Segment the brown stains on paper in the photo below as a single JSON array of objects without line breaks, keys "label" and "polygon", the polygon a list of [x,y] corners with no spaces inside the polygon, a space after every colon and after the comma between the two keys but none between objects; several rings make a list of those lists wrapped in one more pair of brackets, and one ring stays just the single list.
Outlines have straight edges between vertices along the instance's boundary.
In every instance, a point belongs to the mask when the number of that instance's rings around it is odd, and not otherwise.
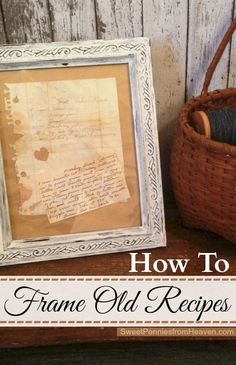
[{"label": "brown stains on paper", "polygon": [[13,103],[18,103],[19,101],[19,99],[16,95],[13,99]]},{"label": "brown stains on paper", "polygon": [[46,161],[48,160],[49,152],[47,148],[42,147],[42,148],[39,149],[41,150],[34,151],[34,157],[38,160],[42,161]]},{"label": "brown stains on paper", "polygon": [[[14,158],[17,175],[21,187],[19,191],[21,204],[19,208],[19,215],[48,215],[50,222],[61,220],[67,218],[60,211],[57,218],[49,216],[47,205],[42,197],[40,185],[42,175],[46,182],[50,177],[53,171],[62,176],[64,172],[76,166],[83,166],[84,162],[109,155],[115,155],[120,169],[118,180],[124,181],[124,164],[119,115],[116,78],[106,78],[102,79],[90,79],[21,83],[12,83],[6,84],[5,107],[9,117],[9,125],[13,130],[11,144],[14,151]],[[98,193],[97,201],[87,206],[85,210],[67,207],[69,217],[83,213],[112,203],[114,196],[100,204]],[[86,200],[86,185],[82,182],[80,187],[82,200]],[[66,180],[66,186],[74,194],[77,186],[70,187],[70,183]],[[119,195],[115,202],[122,201],[123,197]]]},{"label": "brown stains on paper", "polygon": [[30,199],[30,198],[32,195],[32,191],[31,189],[27,189],[23,184],[19,184],[19,190],[21,198],[21,202],[22,204],[29,199]]}]

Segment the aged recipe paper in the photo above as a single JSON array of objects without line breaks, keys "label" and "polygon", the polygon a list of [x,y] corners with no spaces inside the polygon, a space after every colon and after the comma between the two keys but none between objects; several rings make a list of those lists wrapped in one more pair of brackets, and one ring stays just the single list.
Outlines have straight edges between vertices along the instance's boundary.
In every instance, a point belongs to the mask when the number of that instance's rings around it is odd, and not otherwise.
[{"label": "aged recipe paper", "polygon": [[42,200],[46,207],[49,220],[52,223],[108,205],[114,203],[127,200],[129,195],[122,171],[116,154],[110,154],[89,160],[81,165],[77,165],[72,168],[64,170],[62,174],[56,176],[52,173],[52,177],[48,176],[46,180],[44,176],[39,184]]},{"label": "aged recipe paper", "polygon": [[128,200],[129,194],[124,175],[124,165],[117,95],[116,78],[69,80],[56,81],[15,83],[6,83],[4,97],[8,123],[13,126],[14,133],[17,137],[13,146],[15,153],[15,165],[17,174],[20,198],[19,213],[23,215],[36,215],[47,214],[50,224],[106,205]]}]

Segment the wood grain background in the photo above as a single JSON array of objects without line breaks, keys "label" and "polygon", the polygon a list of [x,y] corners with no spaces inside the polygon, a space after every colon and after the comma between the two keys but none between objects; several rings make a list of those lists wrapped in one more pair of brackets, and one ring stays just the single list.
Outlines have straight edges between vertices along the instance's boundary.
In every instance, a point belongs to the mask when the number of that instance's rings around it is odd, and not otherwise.
[{"label": "wood grain background", "polygon": [[[1,0],[0,5],[0,43],[10,43],[14,44],[39,42],[63,41],[93,39],[107,39],[140,36],[145,36],[151,38],[152,46],[153,70],[156,96],[158,124],[162,159],[164,189],[168,191],[170,187],[169,170],[169,152],[176,126],[176,119],[179,111],[186,98],[199,94],[203,83],[204,74],[220,40],[235,14],[235,0],[101,0]],[[236,71],[236,37],[226,50],[213,79],[211,89],[235,85]]]}]

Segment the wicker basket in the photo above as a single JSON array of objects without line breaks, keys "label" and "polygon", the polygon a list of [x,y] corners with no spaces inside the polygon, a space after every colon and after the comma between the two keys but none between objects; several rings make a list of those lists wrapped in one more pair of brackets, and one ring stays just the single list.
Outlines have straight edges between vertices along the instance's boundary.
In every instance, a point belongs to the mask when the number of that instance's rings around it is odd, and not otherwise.
[{"label": "wicker basket", "polygon": [[192,99],[187,102],[182,109],[179,118],[179,123],[176,137],[173,146],[171,156],[171,173],[174,191],[177,203],[179,208],[183,223],[186,227],[207,230],[218,234],[235,243],[236,243],[236,147],[228,144],[216,142],[205,137],[197,133],[190,125],[191,114],[196,110],[202,110],[206,111],[226,107],[236,107],[236,88],[230,88],[208,92],[208,87],[215,69],[220,59],[227,44],[236,28],[236,18],[230,26],[217,50],[215,55],[207,71],[201,96]]}]

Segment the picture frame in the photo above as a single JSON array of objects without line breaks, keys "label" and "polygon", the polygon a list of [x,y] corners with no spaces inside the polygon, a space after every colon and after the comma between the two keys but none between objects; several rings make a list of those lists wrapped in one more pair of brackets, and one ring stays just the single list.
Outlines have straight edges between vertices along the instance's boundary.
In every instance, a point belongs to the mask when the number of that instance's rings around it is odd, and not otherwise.
[{"label": "picture frame", "polygon": [[101,40],[76,42],[4,46],[0,47],[0,103],[1,107],[0,208],[1,219],[0,236],[0,265],[9,265],[40,261],[145,249],[166,246],[166,240],[158,138],[149,40],[145,38],[105,41]]}]

